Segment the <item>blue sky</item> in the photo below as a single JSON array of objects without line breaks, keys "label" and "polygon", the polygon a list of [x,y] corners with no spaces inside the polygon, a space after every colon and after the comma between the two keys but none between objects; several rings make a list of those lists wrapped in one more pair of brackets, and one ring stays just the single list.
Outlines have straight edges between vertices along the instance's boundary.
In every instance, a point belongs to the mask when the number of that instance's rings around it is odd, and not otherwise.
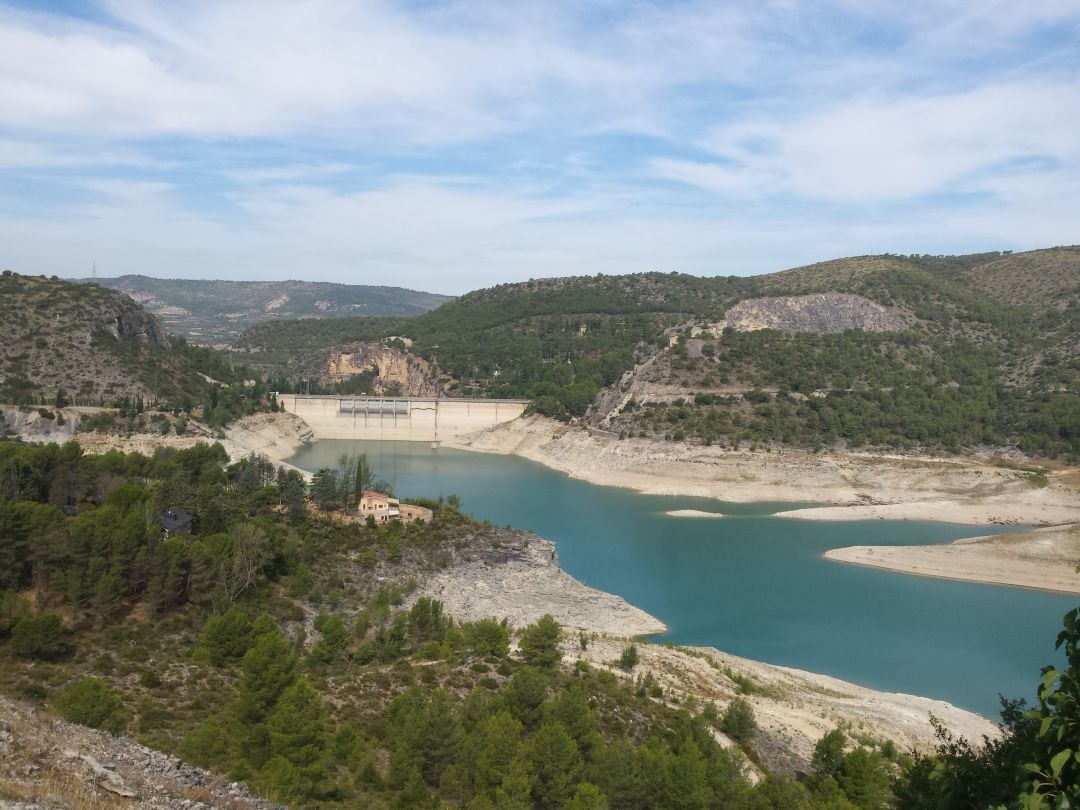
[{"label": "blue sky", "polygon": [[741,2],[333,2],[329,0],[0,2],[0,268],[72,277],[137,273],[166,277],[324,280],[390,284],[450,293],[536,276],[655,271],[745,275],[862,253],[957,253],[994,249],[1018,250],[1080,242],[1080,0],[993,2],[938,0],[745,0]]}]

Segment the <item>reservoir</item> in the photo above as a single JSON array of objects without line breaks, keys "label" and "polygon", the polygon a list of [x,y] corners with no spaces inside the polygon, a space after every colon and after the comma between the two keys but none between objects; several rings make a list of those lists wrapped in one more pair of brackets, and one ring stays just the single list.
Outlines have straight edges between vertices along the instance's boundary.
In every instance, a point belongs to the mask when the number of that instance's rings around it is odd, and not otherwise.
[{"label": "reservoir", "polygon": [[[858,544],[899,545],[938,543],[995,532],[994,527],[900,521],[832,522],[783,519],[770,516],[798,504],[729,504],[709,499],[642,495],[629,490],[592,485],[517,457],[430,448],[427,443],[322,440],[303,447],[289,462],[309,471],[335,466],[341,453],[365,453],[380,477],[392,482],[401,498],[459,495],[464,510],[477,518],[530,530],[557,543],[562,568],[587,584],[619,595],[662,620],[670,630],[655,641],[712,646],[740,656],[830,675],[877,689],[935,697],[998,719],[999,695],[1033,701],[1041,667],[1061,660],[1053,649],[1063,615],[1077,604],[1078,598],[1019,589],[929,579],[824,561],[819,556],[825,549]],[[671,518],[665,512],[679,509],[722,512],[724,519]]]}]

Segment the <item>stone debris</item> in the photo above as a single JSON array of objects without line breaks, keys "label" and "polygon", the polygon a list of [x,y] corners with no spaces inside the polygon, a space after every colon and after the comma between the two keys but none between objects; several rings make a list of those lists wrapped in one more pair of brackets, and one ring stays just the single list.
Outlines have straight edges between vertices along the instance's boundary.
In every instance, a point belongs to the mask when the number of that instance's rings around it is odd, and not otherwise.
[{"label": "stone debris", "polygon": [[252,795],[244,784],[227,781],[224,777],[184,763],[179,758],[109,734],[58,720],[28,704],[0,696],[0,761],[0,795],[19,798],[0,802],[0,809],[76,810],[85,807],[153,808],[157,810],[206,810],[223,807],[232,810],[275,810],[281,806]]}]

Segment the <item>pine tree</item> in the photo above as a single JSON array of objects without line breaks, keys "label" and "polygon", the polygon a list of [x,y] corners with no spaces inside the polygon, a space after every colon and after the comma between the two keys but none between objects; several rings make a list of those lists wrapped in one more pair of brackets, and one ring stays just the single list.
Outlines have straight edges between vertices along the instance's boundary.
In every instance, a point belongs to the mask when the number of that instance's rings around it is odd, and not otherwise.
[{"label": "pine tree", "polygon": [[238,695],[233,705],[233,714],[240,725],[239,746],[250,763],[257,768],[262,767],[268,758],[269,739],[265,723],[268,715],[280,697],[296,680],[297,660],[289,643],[276,628],[272,631],[259,635],[241,662],[242,674],[239,684]]},{"label": "pine tree", "polygon": [[563,635],[560,626],[550,614],[545,614],[537,622],[526,627],[523,633],[519,646],[522,655],[527,664],[544,668],[556,668],[561,661],[562,657],[559,647]]},{"label": "pine tree", "polygon": [[267,718],[267,726],[271,759],[264,770],[270,770],[279,759],[288,763],[292,768],[274,770],[282,771],[286,778],[278,777],[283,797],[292,801],[301,801],[317,797],[326,792],[327,773],[323,761],[323,751],[327,744],[326,712],[318,693],[304,678],[300,678],[283,692]]},{"label": "pine tree", "polygon": [[569,799],[580,776],[582,767],[582,759],[575,743],[560,722],[550,720],[539,729],[529,742],[529,757],[537,778],[532,794],[539,805],[545,807],[560,807]]}]

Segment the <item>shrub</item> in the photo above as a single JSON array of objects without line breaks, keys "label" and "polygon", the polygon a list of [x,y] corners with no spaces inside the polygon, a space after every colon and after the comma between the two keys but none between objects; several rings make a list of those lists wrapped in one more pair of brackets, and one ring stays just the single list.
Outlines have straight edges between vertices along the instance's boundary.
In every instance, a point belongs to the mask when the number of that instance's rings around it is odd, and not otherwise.
[{"label": "shrub", "polygon": [[198,727],[184,738],[180,746],[180,753],[184,760],[199,767],[220,769],[228,754],[228,745],[226,731],[220,719],[213,715],[203,720]]},{"label": "shrub", "polygon": [[499,658],[505,657],[509,651],[509,631],[505,620],[500,621],[493,618],[488,618],[465,624],[462,629],[466,644],[476,655],[487,657],[492,656]]},{"label": "shrub", "polygon": [[747,741],[753,738],[756,731],[757,725],[752,706],[743,698],[736,696],[728,705],[720,721],[720,727],[724,732],[737,741]]},{"label": "shrub", "polygon": [[116,735],[122,734],[129,719],[121,698],[102,681],[94,677],[86,677],[61,691],[50,705],[52,710],[68,721],[93,728],[102,729]]},{"label": "shrub", "polygon": [[637,664],[639,660],[639,655],[636,645],[631,644],[623,650],[619,660],[619,666],[625,670],[632,670]]},{"label": "shrub", "polygon": [[35,616],[25,616],[16,623],[12,631],[12,648],[16,654],[23,657],[47,660],[58,658],[68,650],[64,638],[65,632],[60,617],[54,614],[42,613]]},{"label": "shrub", "polygon": [[520,651],[526,663],[543,668],[554,668],[558,666],[562,657],[559,645],[562,639],[562,629],[550,614],[545,614],[537,622],[526,627],[523,633],[519,646]]},{"label": "shrub", "polygon": [[252,623],[246,615],[235,607],[231,607],[228,611],[221,615],[208,617],[199,636],[197,652],[215,666],[223,666],[227,661],[239,661],[251,646],[253,642]]}]

